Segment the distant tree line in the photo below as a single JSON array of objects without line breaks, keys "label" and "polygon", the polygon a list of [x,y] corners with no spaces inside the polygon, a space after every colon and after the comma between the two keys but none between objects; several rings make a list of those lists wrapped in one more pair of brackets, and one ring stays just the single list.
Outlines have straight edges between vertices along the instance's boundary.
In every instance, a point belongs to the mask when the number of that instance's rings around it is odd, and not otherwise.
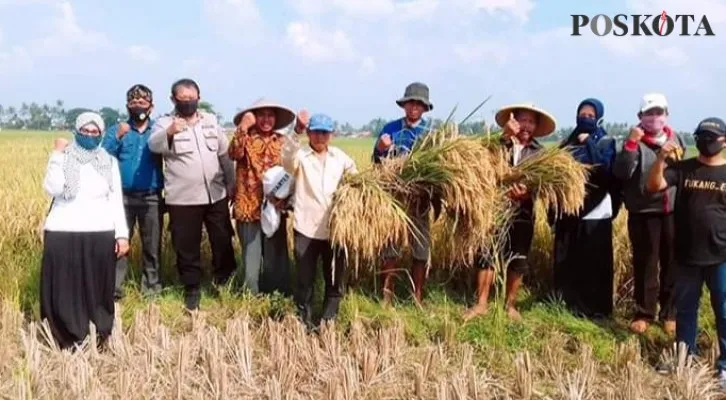
[{"label": "distant tree line", "polygon": [[[0,104],[0,128],[19,130],[66,130],[71,128],[79,114],[88,111],[94,111],[99,113],[107,126],[113,125],[119,121],[126,120],[128,116],[125,109],[121,110],[109,106],[105,106],[95,110],[81,107],[66,109],[62,100],[56,100],[53,104],[23,103],[19,106],[7,106]],[[207,102],[201,102],[199,108],[214,113],[221,119],[221,115],[214,111],[213,106]]]},{"label": "distant tree line", "polygon": [[[120,121],[127,119],[126,109],[122,110],[108,106],[104,106],[97,110],[92,110],[85,108],[73,108],[66,110],[62,100],[56,100],[53,104],[23,103],[19,106],[8,106],[0,105],[0,128],[19,130],[66,130],[72,127],[78,115],[86,111],[96,111],[101,115],[108,127]],[[337,132],[344,136],[365,134],[376,135],[390,120],[378,117],[359,127],[355,127],[349,123],[337,121],[333,122]],[[487,124],[487,120],[469,121],[459,124],[459,133],[467,135],[474,135],[499,132],[501,128],[494,124]],[[628,135],[633,123],[617,123],[609,122],[604,124],[605,130],[612,136],[623,141]],[[546,137],[545,141],[549,142],[565,140],[572,131],[573,127],[559,128],[552,136]],[[208,102],[202,101],[199,108],[212,113],[223,121],[222,115],[214,110],[213,105]],[[688,144],[693,144],[693,139],[691,133],[679,132]],[[437,118],[432,121],[434,126],[441,126],[445,121]],[[232,122],[228,121],[222,123],[226,128],[233,128]]]}]

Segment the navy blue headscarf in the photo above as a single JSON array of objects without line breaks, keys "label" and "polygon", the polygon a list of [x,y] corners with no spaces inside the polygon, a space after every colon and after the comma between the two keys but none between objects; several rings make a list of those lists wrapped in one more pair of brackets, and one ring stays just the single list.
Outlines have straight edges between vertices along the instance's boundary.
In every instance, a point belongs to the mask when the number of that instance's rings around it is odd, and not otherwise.
[{"label": "navy blue headscarf", "polygon": [[[601,165],[609,170],[614,160],[616,152],[614,140],[609,146],[600,146],[599,142],[608,135],[602,125],[604,110],[604,106],[601,101],[593,98],[589,98],[582,101],[577,108],[578,115],[583,106],[588,105],[592,106],[595,110],[595,118],[589,118],[577,117],[577,125],[566,141],[561,146],[570,146],[573,157],[582,163],[592,165]],[[579,143],[577,138],[581,133],[586,133],[590,135],[584,143]]]}]

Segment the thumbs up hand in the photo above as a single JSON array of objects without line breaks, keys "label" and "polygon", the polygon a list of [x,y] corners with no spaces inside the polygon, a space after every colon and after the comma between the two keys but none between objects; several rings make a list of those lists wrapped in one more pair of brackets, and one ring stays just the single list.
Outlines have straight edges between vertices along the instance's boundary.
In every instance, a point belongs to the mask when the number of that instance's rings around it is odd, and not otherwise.
[{"label": "thumbs up hand", "polygon": [[504,138],[508,140],[512,139],[516,137],[520,130],[520,126],[514,117],[513,113],[510,113],[510,118],[505,125],[503,134]]}]

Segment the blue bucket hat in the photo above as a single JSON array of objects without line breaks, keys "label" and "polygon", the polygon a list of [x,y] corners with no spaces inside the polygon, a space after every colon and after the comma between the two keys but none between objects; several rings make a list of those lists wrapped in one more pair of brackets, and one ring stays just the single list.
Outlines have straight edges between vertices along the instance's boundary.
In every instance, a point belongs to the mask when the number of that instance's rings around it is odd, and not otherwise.
[{"label": "blue bucket hat", "polygon": [[311,116],[309,121],[308,128],[309,131],[315,131],[334,132],[334,123],[332,119],[328,116],[324,114],[315,114]]}]

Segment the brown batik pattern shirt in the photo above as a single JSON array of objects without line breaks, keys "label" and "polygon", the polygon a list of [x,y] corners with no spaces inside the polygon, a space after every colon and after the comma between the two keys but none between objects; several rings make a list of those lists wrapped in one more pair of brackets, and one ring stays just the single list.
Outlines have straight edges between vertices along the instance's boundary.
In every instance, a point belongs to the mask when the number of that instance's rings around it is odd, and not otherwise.
[{"label": "brown batik pattern shirt", "polygon": [[241,222],[256,222],[261,220],[261,208],[263,200],[263,190],[262,177],[265,171],[273,166],[282,165],[282,147],[284,143],[283,136],[274,132],[269,135],[261,135],[253,128],[248,132],[238,129],[229,147],[229,157],[236,161],[236,189],[233,213],[234,218]]}]

